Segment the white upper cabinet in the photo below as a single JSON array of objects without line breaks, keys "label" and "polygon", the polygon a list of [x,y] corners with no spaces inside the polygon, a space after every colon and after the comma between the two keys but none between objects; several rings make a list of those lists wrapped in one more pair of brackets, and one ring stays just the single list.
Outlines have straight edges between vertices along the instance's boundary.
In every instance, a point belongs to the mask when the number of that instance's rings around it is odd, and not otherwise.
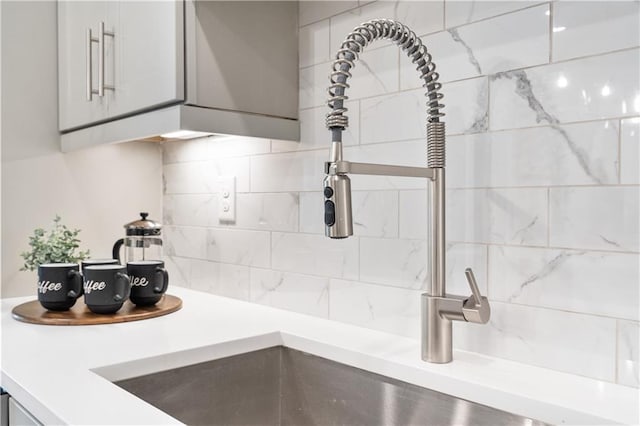
[{"label": "white upper cabinet", "polygon": [[59,23],[59,110],[60,130],[65,131],[89,126],[159,106],[180,102],[184,99],[184,28],[184,5],[182,1],[106,1],[102,2],[58,1]]},{"label": "white upper cabinet", "polygon": [[297,12],[296,1],[187,1],[186,21],[188,29],[187,52],[187,103],[205,107],[290,118],[298,118],[298,63]]},{"label": "white upper cabinet", "polygon": [[[58,22],[58,61],[59,95],[59,122],[61,130],[85,125],[103,120],[108,117],[105,97],[90,96],[93,100],[89,100],[88,86],[95,88],[98,80],[97,63],[99,53],[97,43],[90,42],[89,37],[93,38],[98,37],[99,24],[107,19],[109,15],[108,2],[58,2],[59,17]],[[109,41],[109,47],[105,46],[105,57],[108,50],[112,54],[113,44]]]},{"label": "white upper cabinet", "polygon": [[297,1],[154,0],[138,1],[88,1],[58,0],[59,24],[59,119],[62,151],[68,151],[98,144],[136,140],[163,140],[178,130],[292,140],[299,139],[298,106],[298,46]]},{"label": "white upper cabinet", "polygon": [[144,2],[122,1],[114,3],[119,10],[118,37],[115,38],[116,56],[114,77],[115,89],[110,95],[109,114],[114,117],[162,105],[173,103],[184,99],[184,55],[183,20],[184,6],[182,2],[164,1]]}]

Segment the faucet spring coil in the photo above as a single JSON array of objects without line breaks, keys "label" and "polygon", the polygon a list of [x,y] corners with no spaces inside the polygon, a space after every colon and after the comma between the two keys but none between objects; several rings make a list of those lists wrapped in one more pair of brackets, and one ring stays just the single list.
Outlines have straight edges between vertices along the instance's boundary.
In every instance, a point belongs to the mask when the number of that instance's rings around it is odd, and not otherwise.
[{"label": "faucet spring coil", "polygon": [[445,122],[427,122],[427,161],[428,167],[435,168],[445,168]]},{"label": "faucet spring coil", "polygon": [[[443,96],[439,91],[442,86],[438,81],[439,75],[435,70],[436,66],[422,41],[415,33],[402,23],[388,19],[373,19],[359,25],[346,37],[336,55],[330,75],[330,85],[328,89],[329,99],[327,103],[331,110],[326,117],[326,125],[328,129],[338,128],[344,130],[348,125],[348,118],[345,114],[349,110],[343,106],[348,97],[344,92],[349,86],[347,81],[351,76],[350,69],[354,67],[359,55],[367,45],[378,39],[389,39],[394,42],[408,54],[420,74],[420,79],[424,81],[423,85],[426,89],[427,105],[427,123],[437,123],[444,114],[440,110],[445,106],[440,103]],[[441,150],[433,148],[436,153]],[[433,150],[430,146],[429,151]]]}]

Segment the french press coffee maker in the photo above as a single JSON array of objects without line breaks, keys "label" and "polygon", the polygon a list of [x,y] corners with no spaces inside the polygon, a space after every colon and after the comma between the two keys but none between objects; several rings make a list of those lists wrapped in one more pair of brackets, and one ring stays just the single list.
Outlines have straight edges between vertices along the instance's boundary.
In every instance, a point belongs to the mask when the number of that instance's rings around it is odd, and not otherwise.
[{"label": "french press coffee maker", "polygon": [[[149,213],[141,212],[140,215],[142,218],[124,225],[126,232],[126,237],[115,242],[112,253],[113,259],[117,259],[122,264],[129,262],[143,260],[162,260],[162,245],[161,230],[163,225],[147,218]],[[121,247],[124,246],[124,257],[121,256]]]}]

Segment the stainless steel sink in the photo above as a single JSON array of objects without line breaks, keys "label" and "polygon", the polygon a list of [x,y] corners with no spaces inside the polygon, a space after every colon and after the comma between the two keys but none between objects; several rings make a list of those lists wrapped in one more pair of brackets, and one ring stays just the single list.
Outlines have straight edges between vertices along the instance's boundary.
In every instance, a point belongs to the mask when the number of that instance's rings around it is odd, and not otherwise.
[{"label": "stainless steel sink", "polygon": [[282,346],[265,349],[115,382],[119,386],[186,424],[199,425],[413,425],[544,425],[544,423],[505,412],[305,353]]}]

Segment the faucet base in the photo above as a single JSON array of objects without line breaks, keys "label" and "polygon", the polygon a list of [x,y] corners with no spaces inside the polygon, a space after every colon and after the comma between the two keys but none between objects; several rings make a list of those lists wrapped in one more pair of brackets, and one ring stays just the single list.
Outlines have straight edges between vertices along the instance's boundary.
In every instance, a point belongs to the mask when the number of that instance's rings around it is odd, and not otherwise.
[{"label": "faucet base", "polygon": [[421,294],[421,352],[422,360],[433,363],[447,363],[452,361],[452,320],[465,320],[461,310],[465,299],[460,297],[452,296],[443,297],[431,296],[427,293]]}]

